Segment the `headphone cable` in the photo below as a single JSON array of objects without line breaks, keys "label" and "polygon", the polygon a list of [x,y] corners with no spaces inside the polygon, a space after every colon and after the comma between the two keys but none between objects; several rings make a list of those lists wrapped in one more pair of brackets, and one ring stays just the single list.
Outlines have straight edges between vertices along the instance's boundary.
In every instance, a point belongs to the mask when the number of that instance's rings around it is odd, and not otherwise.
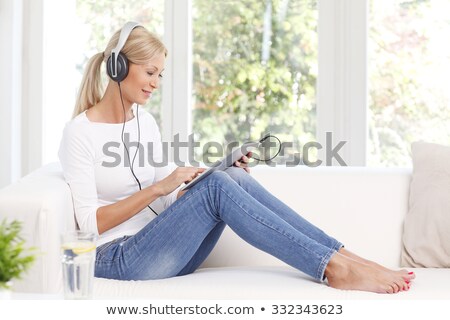
[{"label": "headphone cable", "polygon": [[267,162],[270,161],[276,157],[277,157],[281,150],[282,146],[281,142],[279,138],[269,133],[261,139],[260,138],[259,143],[262,144],[263,142],[271,137],[276,138],[274,139],[278,140],[279,146],[278,150],[275,155],[267,159],[260,159],[252,155],[252,158],[256,160],[257,161]]},{"label": "headphone cable", "polygon": [[[121,89],[120,82],[118,82],[120,98],[123,109],[124,118],[123,121],[122,133],[121,136],[124,147],[127,153],[127,156],[130,164],[130,168],[131,172],[135,179],[138,184],[140,190],[142,190],[141,184],[139,180],[135,174],[133,168],[135,158],[139,149],[140,140],[140,136],[139,115],[139,105],[137,105],[137,109],[136,114],[138,126],[138,142],[132,163],[131,163],[128,149],[124,141],[124,131],[126,119],[126,115],[124,105]],[[157,216],[158,216],[154,209],[149,206],[151,205],[147,205],[148,208]]]}]

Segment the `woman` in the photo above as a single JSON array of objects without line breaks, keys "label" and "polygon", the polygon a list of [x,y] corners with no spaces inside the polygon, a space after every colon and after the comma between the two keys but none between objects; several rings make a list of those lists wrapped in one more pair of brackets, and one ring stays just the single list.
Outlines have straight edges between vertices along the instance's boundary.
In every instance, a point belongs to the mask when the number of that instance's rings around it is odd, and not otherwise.
[{"label": "woman", "polygon": [[[326,280],[331,287],[385,293],[394,293],[409,289],[414,274],[405,270],[394,271],[360,257],[345,249],[342,244],[311,224],[267,191],[249,175],[248,154],[226,171],[213,173],[186,191],[180,191],[180,186],[196,177],[203,169],[192,167],[180,167],[173,170],[166,166],[149,165],[161,163],[163,157],[159,130],[153,116],[137,107],[147,101],[158,88],[168,50],[155,36],[139,25],[128,23],[122,30],[115,33],[104,52],[94,55],[89,61],[84,75],[72,120],[65,127],[59,154],[65,177],[72,191],[77,223],[81,230],[94,232],[99,235],[95,271],[97,277],[128,280],[158,279],[189,274],[196,270],[214,248],[226,224],[247,242],[309,275],[318,281]],[[103,96],[100,87],[102,62],[107,62],[107,71],[110,78]],[[157,199],[163,203],[165,209],[158,214],[151,208]],[[127,134],[132,143],[124,147],[124,138]],[[134,142],[136,150],[131,161],[131,146]],[[134,167],[134,160],[138,153],[139,166]],[[111,147],[115,147],[116,153],[111,153]]]}]

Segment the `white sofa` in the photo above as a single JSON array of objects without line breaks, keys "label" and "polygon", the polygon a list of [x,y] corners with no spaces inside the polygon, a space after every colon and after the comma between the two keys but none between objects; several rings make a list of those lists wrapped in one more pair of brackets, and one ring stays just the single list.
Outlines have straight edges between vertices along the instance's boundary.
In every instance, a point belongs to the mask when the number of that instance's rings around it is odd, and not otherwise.
[{"label": "white sofa", "polygon": [[[400,263],[403,221],[408,208],[409,185],[412,169],[380,169],[356,167],[309,167],[275,168],[261,167],[252,169],[252,175],[268,189],[302,215],[345,244],[349,250],[393,268],[398,268]],[[381,295],[367,292],[338,290],[316,282],[307,276],[277,259],[254,248],[242,240],[227,227],[214,250],[202,266],[193,274],[168,279],[144,281],[123,281],[95,279],[94,296],[98,299],[124,298],[159,299],[384,299],[450,299],[450,269],[412,269],[417,276],[410,291],[392,295]],[[15,282],[15,292],[61,293],[62,288],[59,243],[59,235],[68,228],[74,228],[73,209],[70,190],[64,181],[59,163],[52,163],[45,166],[0,191],[0,218],[15,218],[24,221],[24,235],[28,245],[37,247],[41,252],[37,262],[23,279]]]}]

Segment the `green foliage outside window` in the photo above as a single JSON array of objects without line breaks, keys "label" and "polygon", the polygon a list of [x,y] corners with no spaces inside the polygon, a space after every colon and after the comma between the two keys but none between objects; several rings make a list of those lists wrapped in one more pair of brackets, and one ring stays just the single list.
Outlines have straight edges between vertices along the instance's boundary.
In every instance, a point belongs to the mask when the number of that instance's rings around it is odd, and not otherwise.
[{"label": "green foliage outside window", "polygon": [[193,0],[193,72],[194,76],[193,131],[196,141],[200,141],[201,145],[211,141],[227,144],[234,141],[242,142],[259,138],[268,131],[277,135],[282,141],[294,143],[298,145],[315,139],[315,117],[316,113],[315,90],[317,75],[317,14],[316,1],[286,0],[260,1],[261,0],[225,1]]},{"label": "green foliage outside window", "polygon": [[369,63],[369,165],[382,166],[411,166],[410,146],[413,141],[420,140],[450,145],[450,91],[448,87],[450,68],[450,48],[446,39],[450,31],[450,23],[448,17],[450,1],[412,0],[393,0],[387,1],[371,0],[370,5]]}]

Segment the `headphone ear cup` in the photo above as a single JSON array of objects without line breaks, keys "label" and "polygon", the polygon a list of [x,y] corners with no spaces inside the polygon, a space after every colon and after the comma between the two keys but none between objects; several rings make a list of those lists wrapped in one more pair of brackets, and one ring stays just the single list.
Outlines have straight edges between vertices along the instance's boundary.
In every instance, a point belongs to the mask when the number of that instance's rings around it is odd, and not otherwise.
[{"label": "headphone ear cup", "polygon": [[119,52],[117,59],[117,75],[113,77],[113,74],[111,56],[108,58],[107,63],[107,73],[112,80],[116,82],[120,82],[124,80],[127,77],[129,69],[129,63],[127,57],[121,52]]}]

